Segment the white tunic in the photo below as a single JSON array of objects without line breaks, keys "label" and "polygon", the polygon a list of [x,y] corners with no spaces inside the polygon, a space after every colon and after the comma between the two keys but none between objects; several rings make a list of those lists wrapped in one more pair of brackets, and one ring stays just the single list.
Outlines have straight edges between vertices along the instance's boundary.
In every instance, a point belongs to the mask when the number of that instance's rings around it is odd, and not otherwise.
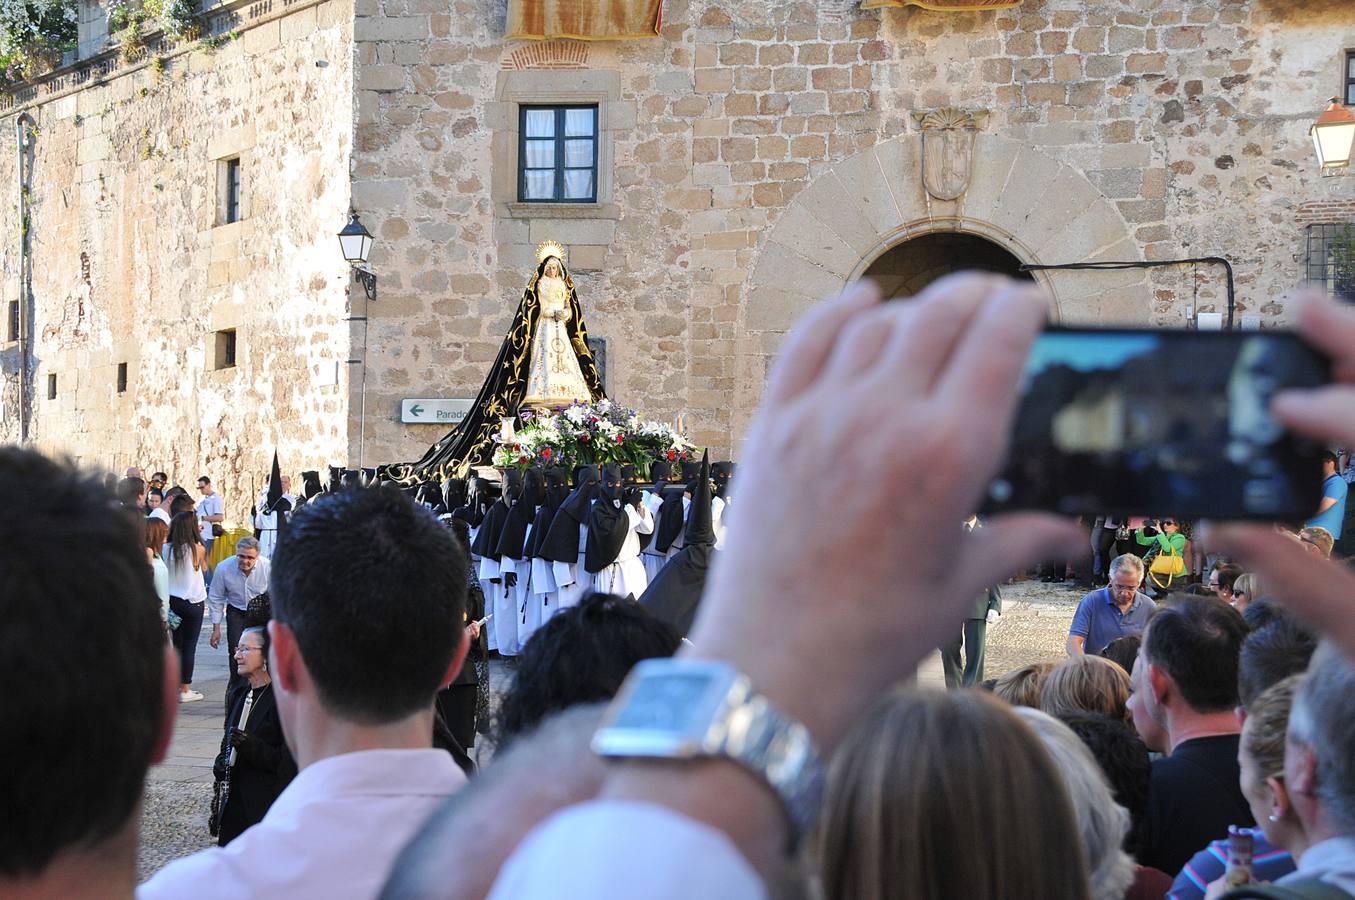
[{"label": "white tunic", "polygon": [[489,650],[499,650],[498,638],[496,624],[499,617],[497,608],[495,604],[496,593],[501,589],[501,585],[491,580],[500,577],[499,559],[491,557],[481,557],[477,574],[486,603],[486,612],[494,615],[487,624],[488,632],[487,638]]},{"label": "white tunic", "polygon": [[643,504],[639,510],[627,503],[622,507],[628,518],[628,529],[621,548],[615,561],[594,575],[594,591],[623,596],[631,595],[638,599],[648,583],[644,566],[640,561],[640,546],[638,534],[651,534],[654,529],[654,520],[649,509]]},{"label": "white tunic", "polygon": [[585,552],[588,530],[587,525],[581,525],[579,531],[579,553],[576,563],[552,562],[552,575],[557,585],[556,604],[552,614],[560,609],[575,605],[592,589],[592,576],[587,571],[584,564]]},{"label": "white tunic", "polygon": [[[666,555],[658,551],[652,539],[641,553],[641,560],[644,566],[647,582],[652,582],[662,568],[666,561]],[[657,517],[662,501],[661,495],[647,490],[643,495],[642,502],[652,517]]]}]

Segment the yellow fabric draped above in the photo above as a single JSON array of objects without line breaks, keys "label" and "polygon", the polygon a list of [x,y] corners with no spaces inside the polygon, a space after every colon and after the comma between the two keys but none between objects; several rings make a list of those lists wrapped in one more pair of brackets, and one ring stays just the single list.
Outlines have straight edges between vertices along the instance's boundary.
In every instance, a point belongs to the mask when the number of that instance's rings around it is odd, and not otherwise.
[{"label": "yellow fabric draped above", "polygon": [[900,8],[911,5],[934,11],[980,11],[1012,8],[1020,5],[1021,0],[863,0],[862,9],[893,8]]},{"label": "yellow fabric draped above", "polygon": [[621,40],[657,37],[662,25],[662,0],[509,0],[505,40],[527,39],[532,40],[563,38],[583,40]]}]

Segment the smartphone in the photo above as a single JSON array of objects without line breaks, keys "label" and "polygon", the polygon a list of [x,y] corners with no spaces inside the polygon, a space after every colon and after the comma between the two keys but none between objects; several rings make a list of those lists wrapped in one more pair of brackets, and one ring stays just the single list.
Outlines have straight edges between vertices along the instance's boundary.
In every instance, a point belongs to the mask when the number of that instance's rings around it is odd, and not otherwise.
[{"label": "smartphone", "polygon": [[1151,329],[1051,329],[1037,339],[1022,375],[1021,398],[1006,466],[989,487],[985,511],[1046,510],[1068,515],[1170,515],[1184,518],[1304,520],[1315,514],[1322,496],[1321,445],[1285,432],[1268,412],[1271,396],[1285,388],[1311,388],[1330,382],[1331,361],[1290,332],[1237,332]]}]

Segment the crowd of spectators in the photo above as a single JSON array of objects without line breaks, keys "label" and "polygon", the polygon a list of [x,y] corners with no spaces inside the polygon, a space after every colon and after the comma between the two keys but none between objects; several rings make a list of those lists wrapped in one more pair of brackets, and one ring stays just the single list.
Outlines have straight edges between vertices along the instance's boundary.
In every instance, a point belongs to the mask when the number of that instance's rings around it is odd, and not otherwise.
[{"label": "crowd of spectators", "polygon": [[[461,675],[476,634],[465,540],[404,494],[388,487],[340,490],[305,503],[279,538],[268,573],[269,623],[236,636],[237,683],[220,749],[241,805],[225,800],[218,827],[238,833],[135,884],[137,831],[147,769],[166,755],[179,700],[192,690],[192,647],[166,637],[154,558],[164,562],[169,614],[188,621],[235,608],[230,585],[208,592],[202,523],[170,498],[165,548],[157,554],[143,486],[117,484],[117,506],[98,481],[31,451],[0,447],[0,505],[26,514],[0,518],[0,668],[10,689],[0,713],[0,784],[11,814],[0,852],[0,895],[84,897],[582,897],[1077,898],[1220,896],[1242,880],[1275,879],[1279,897],[1355,896],[1355,575],[1301,538],[1250,525],[1220,528],[1203,540],[1244,569],[1213,565],[1217,590],[1140,599],[1145,566],[1121,555],[1106,562],[1110,589],[1084,598],[1064,661],[1026,666],[983,689],[925,690],[904,684],[924,656],[946,642],[984,587],[1087,538],[1076,525],[1044,515],[999,516],[957,542],[934,522],[964,520],[996,465],[1015,401],[1013,385],[1046,309],[1039,292],[979,276],[943,280],[911,304],[882,306],[868,285],[816,310],[786,341],[750,439],[780,462],[747,475],[725,557],[715,566],[688,644],[623,598],[597,597],[546,623],[528,642],[501,717],[503,753],[471,779],[437,740],[441,693]],[[808,799],[822,760],[823,796],[807,810],[771,788],[782,774],[710,755],[700,740],[673,754],[639,753],[604,760],[589,747],[608,696],[632,728],[667,727],[699,715],[682,681],[637,714],[632,685],[663,666],[689,673],[733,666],[747,702],[717,741],[766,741],[764,713],[790,722]],[[1323,440],[1355,442],[1355,400],[1345,386],[1275,401],[1286,426]],[[1305,334],[1355,374],[1355,313],[1309,299],[1297,314]],[[1242,828],[1255,851],[1245,873],[1235,859]],[[878,468],[870,492],[854,483],[866,458]],[[238,543],[234,573],[247,585],[251,569]],[[51,546],[74,548],[54,567]]]}]

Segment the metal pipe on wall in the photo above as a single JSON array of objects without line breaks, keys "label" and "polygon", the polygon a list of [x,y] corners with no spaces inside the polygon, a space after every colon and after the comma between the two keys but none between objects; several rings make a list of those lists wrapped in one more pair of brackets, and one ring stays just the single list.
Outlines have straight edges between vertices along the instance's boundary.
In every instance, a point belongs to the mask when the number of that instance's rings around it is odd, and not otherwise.
[{"label": "metal pipe on wall", "polygon": [[16,117],[15,128],[19,216],[20,228],[20,259],[18,313],[19,362],[18,367],[18,406],[20,443],[27,443],[29,436],[31,387],[29,381],[31,344],[29,340],[32,294],[31,224],[29,210],[34,142],[37,123],[26,111]]}]

